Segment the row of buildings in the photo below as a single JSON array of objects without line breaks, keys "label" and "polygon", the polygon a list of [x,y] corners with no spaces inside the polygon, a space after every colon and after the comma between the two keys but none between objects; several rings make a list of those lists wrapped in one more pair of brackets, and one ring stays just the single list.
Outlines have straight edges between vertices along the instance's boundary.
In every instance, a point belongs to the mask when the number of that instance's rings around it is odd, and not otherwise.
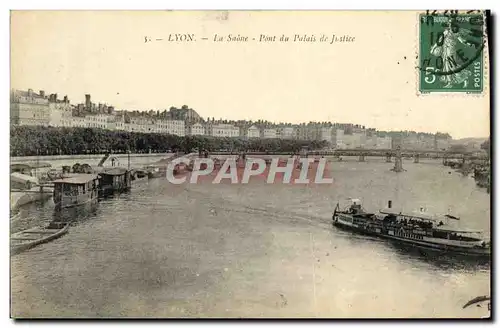
[{"label": "row of buildings", "polygon": [[132,111],[117,111],[113,106],[92,103],[90,95],[85,95],[85,102],[73,106],[66,95],[60,100],[57,94],[46,95],[43,89],[37,93],[30,89],[26,91],[18,90],[11,90],[10,118],[13,125],[31,125],[40,126],[97,128],[121,131],[151,133],[167,133],[181,136],[192,135],[204,135],[218,137],[229,137],[310,140],[323,140],[328,142],[332,148],[357,148],[386,149],[393,148],[395,141],[406,149],[445,149],[449,147],[450,138],[438,138],[434,135],[410,133],[395,139],[390,135],[382,135],[373,129],[367,129],[363,126],[356,125],[325,122],[314,122],[298,124],[282,123],[276,124],[264,121],[255,122],[242,120],[236,121],[219,120],[211,119],[204,120],[196,111],[185,106],[178,108],[171,107],[168,111],[150,111],[146,112]]}]

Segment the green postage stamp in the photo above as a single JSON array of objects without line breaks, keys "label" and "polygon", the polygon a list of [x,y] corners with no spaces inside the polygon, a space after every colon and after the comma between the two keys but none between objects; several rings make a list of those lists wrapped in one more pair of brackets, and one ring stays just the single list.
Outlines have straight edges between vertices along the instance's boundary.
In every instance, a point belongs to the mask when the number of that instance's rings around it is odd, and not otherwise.
[{"label": "green postage stamp", "polygon": [[485,34],[486,28],[485,15],[479,11],[472,11],[461,13],[455,11],[435,12],[428,11],[419,15],[419,35],[418,74],[419,92],[424,93],[453,92],[460,93],[479,93],[483,91],[485,82],[484,75],[484,48],[486,40]]}]

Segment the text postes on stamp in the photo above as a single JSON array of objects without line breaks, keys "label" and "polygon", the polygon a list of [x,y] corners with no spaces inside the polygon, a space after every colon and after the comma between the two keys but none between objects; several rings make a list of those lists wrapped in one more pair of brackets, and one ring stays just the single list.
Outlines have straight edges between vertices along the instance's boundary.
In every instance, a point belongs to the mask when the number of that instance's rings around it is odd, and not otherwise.
[{"label": "text postes on stamp", "polygon": [[484,87],[484,58],[483,54],[485,41],[485,18],[481,13],[473,13],[447,14],[431,13],[421,14],[419,18],[419,92],[424,93],[447,92],[481,93]]}]

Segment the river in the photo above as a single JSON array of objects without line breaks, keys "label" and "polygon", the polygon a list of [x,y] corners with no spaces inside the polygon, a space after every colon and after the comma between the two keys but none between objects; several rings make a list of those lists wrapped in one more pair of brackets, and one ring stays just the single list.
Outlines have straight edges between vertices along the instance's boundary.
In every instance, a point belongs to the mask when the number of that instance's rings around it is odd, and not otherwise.
[{"label": "river", "polygon": [[[162,178],[138,182],[129,193],[100,202],[94,210],[80,215],[68,234],[57,240],[11,257],[11,312],[13,317],[262,317],[290,317],[370,318],[393,317],[479,317],[488,313],[485,306],[461,309],[473,297],[490,294],[490,267],[445,259],[431,259],[402,250],[386,241],[354,235],[331,226],[331,215],[337,201],[346,202],[347,197],[360,198],[366,210],[378,210],[391,199],[395,207],[411,210],[424,206],[429,212],[450,213],[461,217],[460,226],[490,231],[490,197],[484,189],[476,188],[473,178],[463,177],[436,161],[404,162],[406,172],[394,173],[389,170],[393,164],[371,158],[365,163],[352,159],[329,164],[334,181],[331,185],[297,185],[267,184],[256,180],[244,185],[202,183],[174,185]],[[53,203],[34,204],[22,209],[20,218],[11,223],[11,232],[51,221],[53,214]]]}]

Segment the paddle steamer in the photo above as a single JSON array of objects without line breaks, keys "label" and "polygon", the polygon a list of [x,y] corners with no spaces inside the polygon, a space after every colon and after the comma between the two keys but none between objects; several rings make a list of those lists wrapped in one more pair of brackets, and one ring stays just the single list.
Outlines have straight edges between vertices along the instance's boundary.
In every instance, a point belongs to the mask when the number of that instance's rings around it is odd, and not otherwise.
[{"label": "paddle steamer", "polygon": [[344,210],[340,210],[338,202],[333,215],[333,225],[345,229],[390,240],[416,248],[429,249],[468,256],[481,257],[491,257],[491,243],[481,238],[481,231],[477,231],[462,229],[454,229],[446,226],[441,219],[446,220],[459,218],[449,215],[445,215],[441,218],[423,213],[405,213],[392,209],[390,200],[387,209],[381,210],[377,213],[369,213],[362,208],[361,203],[358,199],[351,199],[352,203]]}]

